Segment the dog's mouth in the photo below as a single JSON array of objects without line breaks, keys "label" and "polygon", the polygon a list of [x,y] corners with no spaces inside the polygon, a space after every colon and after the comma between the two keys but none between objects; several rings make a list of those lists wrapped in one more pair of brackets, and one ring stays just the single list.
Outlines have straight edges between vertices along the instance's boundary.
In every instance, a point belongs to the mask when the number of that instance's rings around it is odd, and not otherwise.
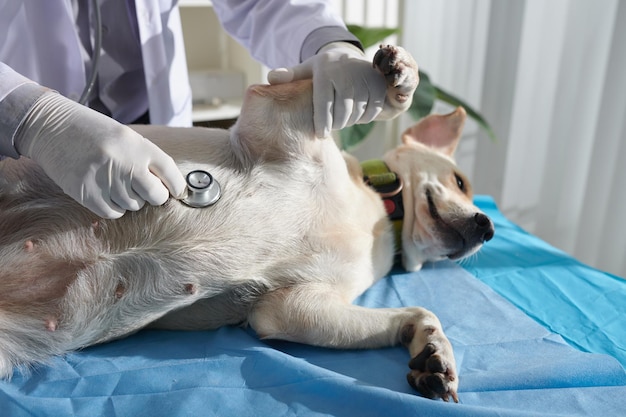
[{"label": "dog's mouth", "polygon": [[438,211],[433,199],[431,190],[427,188],[426,193],[426,194],[429,212],[432,218],[437,221],[442,219],[441,218]]},{"label": "dog's mouth", "polygon": [[467,255],[467,251],[463,250],[461,250],[447,255],[446,257],[451,260],[457,260],[462,258]]},{"label": "dog's mouth", "polygon": [[453,246],[453,252],[443,255],[449,259],[454,260],[462,258],[465,253],[466,242],[463,236],[452,226],[447,223],[441,216],[434,201],[431,190],[427,188],[426,193],[428,208],[431,218],[435,221],[439,233],[446,246]]}]

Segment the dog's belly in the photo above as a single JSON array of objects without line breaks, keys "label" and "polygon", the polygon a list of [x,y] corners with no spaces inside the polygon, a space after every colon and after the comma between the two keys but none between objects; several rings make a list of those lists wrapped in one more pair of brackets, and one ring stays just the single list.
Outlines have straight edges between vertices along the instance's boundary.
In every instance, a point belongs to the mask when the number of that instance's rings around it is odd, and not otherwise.
[{"label": "dog's belly", "polygon": [[[340,282],[346,267],[370,269],[375,225],[385,217],[382,206],[371,209],[371,197],[350,180],[342,157],[331,142],[318,142],[325,161],[299,159],[243,166],[233,150],[227,132],[218,130],[147,127],[144,133],[174,157],[184,173],[194,169],[208,170],[222,185],[222,198],[213,206],[202,209],[191,208],[174,199],[159,207],[147,206],[113,221],[99,219],[65,195],[29,161],[2,161],[0,167],[0,223],[4,232],[0,239],[0,259],[3,263],[0,279],[0,307],[17,306],[15,311],[42,322],[41,332],[63,332],[72,338],[63,347],[72,349],[120,337],[153,323],[158,327],[180,329],[213,328],[245,321],[248,311],[260,295],[276,289],[314,282],[325,282],[343,287],[346,298],[354,298],[373,282]],[[176,136],[179,132],[184,138],[181,144]]]},{"label": "dog's belly", "polygon": [[[20,178],[19,197],[11,197],[13,185],[3,184],[0,190],[0,220],[3,226],[0,249],[3,266],[0,276],[0,304],[6,311],[16,305],[15,312],[41,322],[41,332],[63,331],[73,339],[65,342],[65,348],[72,349],[124,336],[168,315],[157,323],[160,328],[211,328],[243,322],[250,307],[259,295],[271,290],[327,277],[311,276],[307,272],[320,269],[309,265],[323,263],[325,257],[336,258],[336,249],[325,234],[335,233],[336,226],[323,224],[328,215],[327,210],[314,202],[321,190],[315,175],[291,175],[289,165],[263,166],[243,172],[226,165],[182,162],[184,169],[198,168],[210,170],[222,184],[223,196],[216,205],[203,209],[192,209],[173,199],[161,207],[148,207],[113,221],[99,220],[53,186],[35,166],[23,161],[3,161],[0,168],[3,179]],[[194,314],[193,322],[185,319]]]}]

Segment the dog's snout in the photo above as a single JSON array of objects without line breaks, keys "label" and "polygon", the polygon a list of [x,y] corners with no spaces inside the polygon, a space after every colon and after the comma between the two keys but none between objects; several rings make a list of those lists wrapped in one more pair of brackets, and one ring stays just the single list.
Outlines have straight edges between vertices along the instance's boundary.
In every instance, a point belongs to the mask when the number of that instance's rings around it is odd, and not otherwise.
[{"label": "dog's snout", "polygon": [[489,217],[482,213],[475,213],[474,219],[478,227],[478,231],[483,234],[481,238],[482,242],[486,242],[492,239],[494,235],[494,227],[492,222]]}]

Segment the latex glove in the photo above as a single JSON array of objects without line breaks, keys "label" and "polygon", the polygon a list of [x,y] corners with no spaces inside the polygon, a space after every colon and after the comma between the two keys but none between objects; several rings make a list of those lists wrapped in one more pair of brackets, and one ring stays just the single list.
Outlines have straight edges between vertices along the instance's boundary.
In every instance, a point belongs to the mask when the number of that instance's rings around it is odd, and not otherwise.
[{"label": "latex glove", "polygon": [[312,79],[314,84],[313,95],[314,123],[316,136],[320,138],[329,136],[331,130],[338,130],[350,125],[370,123],[382,111],[387,87],[385,78],[373,66],[371,60],[366,59],[364,53],[354,45],[344,42],[336,42],[324,46],[319,52],[302,63],[291,68],[281,68],[270,71],[268,75],[268,83],[273,84],[280,84],[303,79]]},{"label": "latex glove", "polygon": [[162,205],[170,195],[179,196],[185,191],[186,183],[175,162],[157,146],[130,128],[106,116],[53,92],[47,92],[37,100],[16,135],[15,146],[19,153],[36,161],[51,179],[62,188],[64,192],[99,216],[106,218],[119,218],[128,210],[137,211],[147,202],[153,205]]}]

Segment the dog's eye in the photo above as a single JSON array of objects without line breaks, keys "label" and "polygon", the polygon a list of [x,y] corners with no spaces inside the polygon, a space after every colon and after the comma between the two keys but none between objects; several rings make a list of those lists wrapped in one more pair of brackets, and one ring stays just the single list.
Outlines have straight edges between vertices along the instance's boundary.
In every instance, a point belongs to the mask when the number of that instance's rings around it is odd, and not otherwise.
[{"label": "dog's eye", "polygon": [[457,185],[461,191],[465,192],[465,184],[463,180],[460,176],[460,175],[455,173],[455,177]]}]

